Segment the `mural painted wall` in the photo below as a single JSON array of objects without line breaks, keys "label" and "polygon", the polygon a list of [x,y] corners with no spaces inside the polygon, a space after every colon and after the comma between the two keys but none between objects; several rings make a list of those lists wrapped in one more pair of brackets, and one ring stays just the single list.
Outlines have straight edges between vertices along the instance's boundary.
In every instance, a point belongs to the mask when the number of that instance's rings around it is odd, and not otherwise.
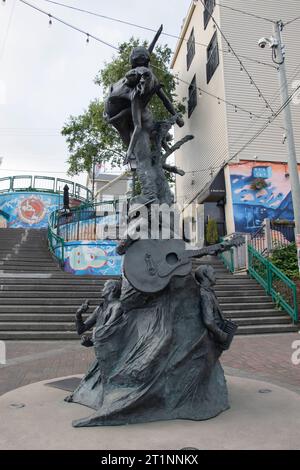
[{"label": "mural painted wall", "polygon": [[48,220],[49,215],[62,204],[62,195],[49,193],[29,192],[17,192],[15,193],[10,193],[0,194],[0,228],[34,228],[36,229],[47,228]]},{"label": "mural painted wall", "polygon": [[[249,232],[255,231],[262,223],[265,218],[285,220],[294,220],[290,181],[287,164],[281,163],[242,161],[237,164],[233,164],[229,166],[235,228],[236,231]],[[300,178],[300,165],[298,165],[299,175]],[[252,186],[255,185],[256,189]]]},{"label": "mural painted wall", "polygon": [[64,270],[74,275],[97,275],[101,276],[120,275],[122,271],[122,257],[117,254],[116,251],[117,243],[112,241],[100,240],[98,241],[79,241],[69,242],[65,244],[65,249],[64,258],[65,262],[64,266]]}]

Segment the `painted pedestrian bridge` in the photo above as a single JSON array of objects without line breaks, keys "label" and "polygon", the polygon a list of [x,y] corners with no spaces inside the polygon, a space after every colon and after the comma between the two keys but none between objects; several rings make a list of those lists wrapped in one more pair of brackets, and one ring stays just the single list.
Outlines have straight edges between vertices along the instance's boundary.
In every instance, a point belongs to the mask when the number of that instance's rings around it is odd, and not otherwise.
[{"label": "painted pedestrian bridge", "polygon": [[[65,179],[42,176],[32,176],[23,175],[0,178],[0,228],[9,229],[24,229],[28,230],[45,229],[45,240],[48,233],[48,245],[49,249],[57,260],[62,269],[74,275],[91,275],[104,276],[121,274],[121,258],[116,253],[116,240],[110,240],[109,234],[104,233],[103,227],[109,224],[117,224],[116,215],[107,215],[111,213],[115,214],[113,204],[107,203],[100,208],[99,204],[93,204],[91,191],[86,187]],[[69,189],[70,211],[67,215],[63,208],[63,192],[66,184]]]},{"label": "painted pedestrian bridge", "polygon": [[79,184],[68,180],[43,176],[31,176],[24,175],[20,176],[13,176],[0,179],[0,228],[27,228],[36,229],[47,228],[50,214],[56,210],[63,206],[63,188],[67,184],[69,188],[70,206],[75,207],[83,203],[91,201],[92,196],[89,189]]}]

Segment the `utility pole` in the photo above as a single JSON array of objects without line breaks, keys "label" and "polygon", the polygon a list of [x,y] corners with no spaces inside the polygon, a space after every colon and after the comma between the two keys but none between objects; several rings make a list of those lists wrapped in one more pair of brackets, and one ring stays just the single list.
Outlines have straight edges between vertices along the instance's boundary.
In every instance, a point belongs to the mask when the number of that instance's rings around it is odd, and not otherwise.
[{"label": "utility pole", "polygon": [[278,70],[282,103],[285,107],[283,111],[286,131],[288,150],[288,164],[291,186],[291,190],[294,212],[296,241],[298,252],[298,258],[299,272],[300,270],[300,181],[299,177],[295,143],[291,110],[290,104],[286,104],[290,97],[286,71],[285,60],[286,55],[285,46],[282,38],[283,22],[280,20],[274,24],[274,37],[268,38],[262,38],[259,42],[259,46],[264,48],[268,42],[271,49],[272,47],[273,61],[278,65],[279,69]]}]

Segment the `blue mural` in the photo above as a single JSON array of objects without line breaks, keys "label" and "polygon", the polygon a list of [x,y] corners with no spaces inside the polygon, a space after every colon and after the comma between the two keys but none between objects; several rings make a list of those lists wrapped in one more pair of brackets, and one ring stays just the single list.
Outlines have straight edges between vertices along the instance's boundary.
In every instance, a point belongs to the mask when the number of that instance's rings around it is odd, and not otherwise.
[{"label": "blue mural", "polygon": [[[63,198],[60,194],[40,192],[36,191],[32,192],[28,191],[17,191],[19,192],[4,193],[0,195],[0,227],[5,228],[31,228],[38,229],[47,228],[48,224],[48,218],[51,213],[62,206]],[[71,206],[77,205],[81,202],[75,199],[70,199]]]},{"label": "blue mural", "polygon": [[64,270],[75,275],[97,275],[102,276],[121,275],[122,269],[122,257],[117,254],[116,251],[117,243],[109,240],[101,240],[97,241],[91,241],[87,242],[83,241],[77,241],[65,243],[64,264]]},{"label": "blue mural", "polygon": [[[247,232],[252,232],[262,225],[264,218],[286,220],[294,220],[293,208],[289,176],[287,172],[287,166],[282,163],[254,162],[244,161],[237,164],[230,165],[230,176],[232,195],[234,221],[236,231]],[[262,187],[257,189],[253,188],[254,182],[263,183]]]}]

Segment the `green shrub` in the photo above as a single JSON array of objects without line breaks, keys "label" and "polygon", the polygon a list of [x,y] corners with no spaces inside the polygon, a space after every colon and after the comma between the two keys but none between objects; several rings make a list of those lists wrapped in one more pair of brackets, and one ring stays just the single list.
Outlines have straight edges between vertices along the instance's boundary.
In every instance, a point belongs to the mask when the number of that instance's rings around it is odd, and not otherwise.
[{"label": "green shrub", "polygon": [[291,243],[291,244],[285,247],[280,248],[276,248],[273,252],[271,258],[270,256],[270,261],[279,269],[285,273],[288,277],[292,279],[299,278],[299,272],[297,256],[297,249],[295,243]]},{"label": "green shrub", "polygon": [[206,240],[207,244],[211,245],[216,244],[219,240],[218,229],[216,220],[212,219],[209,219],[207,224],[206,227]]}]

